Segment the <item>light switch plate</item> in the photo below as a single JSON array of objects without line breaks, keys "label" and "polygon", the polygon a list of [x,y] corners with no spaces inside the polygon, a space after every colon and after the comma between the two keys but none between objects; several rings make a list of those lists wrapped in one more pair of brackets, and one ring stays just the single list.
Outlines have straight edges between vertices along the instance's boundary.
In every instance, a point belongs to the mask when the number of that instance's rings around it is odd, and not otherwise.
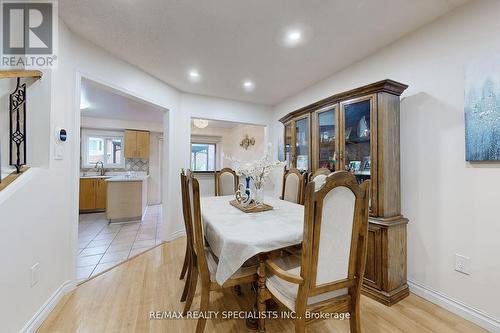
[{"label": "light switch plate", "polygon": [[54,150],[54,159],[57,160],[62,160],[64,156],[64,149],[62,145],[60,144],[56,144]]}]

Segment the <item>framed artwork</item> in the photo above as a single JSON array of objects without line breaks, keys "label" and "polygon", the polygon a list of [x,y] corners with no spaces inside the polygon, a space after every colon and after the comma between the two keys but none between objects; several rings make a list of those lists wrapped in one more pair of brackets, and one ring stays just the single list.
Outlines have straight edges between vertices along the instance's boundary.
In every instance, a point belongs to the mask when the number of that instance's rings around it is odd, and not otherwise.
[{"label": "framed artwork", "polygon": [[467,161],[500,161],[500,53],[496,53],[483,56],[468,63],[465,68],[464,106],[465,118],[465,153]]}]

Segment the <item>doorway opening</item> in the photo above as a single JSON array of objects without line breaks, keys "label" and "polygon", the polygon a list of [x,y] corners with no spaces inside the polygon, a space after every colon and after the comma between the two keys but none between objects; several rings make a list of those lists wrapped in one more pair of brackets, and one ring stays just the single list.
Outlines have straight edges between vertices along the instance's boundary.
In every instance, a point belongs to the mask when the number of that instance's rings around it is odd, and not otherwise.
[{"label": "doorway opening", "polygon": [[163,167],[164,163],[163,144],[164,119],[167,110],[98,81],[82,77],[80,84],[80,128],[78,234],[78,245],[76,265],[76,282],[81,282],[129,259],[159,244],[160,240],[160,226],[162,217]]}]

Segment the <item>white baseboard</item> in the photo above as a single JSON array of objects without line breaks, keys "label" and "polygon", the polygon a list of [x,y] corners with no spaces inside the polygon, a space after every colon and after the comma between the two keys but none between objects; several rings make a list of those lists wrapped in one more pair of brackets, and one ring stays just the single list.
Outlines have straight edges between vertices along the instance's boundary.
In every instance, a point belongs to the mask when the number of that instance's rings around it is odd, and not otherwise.
[{"label": "white baseboard", "polygon": [[408,284],[411,292],[460,316],[491,332],[500,333],[500,320],[491,316],[491,315],[485,313],[462,302],[452,298],[438,291],[413,281],[408,280]]},{"label": "white baseboard", "polygon": [[36,331],[41,325],[62,298],[69,292],[75,289],[76,285],[74,281],[65,281],[54,293],[43,305],[31,319],[20,331],[21,332],[31,333]]},{"label": "white baseboard", "polygon": [[168,237],[164,240],[167,241],[172,241],[178,238],[186,235],[185,229],[181,229],[167,236]]}]

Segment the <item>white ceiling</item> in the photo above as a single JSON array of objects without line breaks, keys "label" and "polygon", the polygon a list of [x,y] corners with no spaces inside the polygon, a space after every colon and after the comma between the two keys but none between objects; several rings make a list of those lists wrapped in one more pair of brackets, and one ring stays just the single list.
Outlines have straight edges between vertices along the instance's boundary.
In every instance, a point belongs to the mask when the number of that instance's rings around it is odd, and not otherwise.
[{"label": "white ceiling", "polygon": [[[242,123],[226,121],[216,120],[208,120],[207,118],[208,124],[207,128],[225,128],[230,129],[242,124]],[[192,118],[191,125],[192,127],[196,127],[194,125],[194,119],[196,118]]]},{"label": "white ceiling", "polygon": [[163,117],[164,113],[162,109],[146,102],[142,101],[111,88],[90,80],[82,79],[81,88],[81,106],[86,104],[86,108],[81,109],[81,115],[85,117],[90,117],[116,119],[145,122],[163,122]]},{"label": "white ceiling", "polygon": [[[203,1],[199,0],[108,0],[104,1],[82,0],[59,0],[59,13],[70,29],[114,54],[182,91],[246,101],[273,105],[378,50],[390,43],[443,15],[468,0],[234,0]],[[303,29],[306,39],[302,45],[294,48],[287,48],[282,45],[283,31],[296,27]],[[190,69],[197,69],[201,75],[201,82],[191,83],[187,74]],[[255,84],[255,91],[247,92],[242,89],[242,81],[250,78]]]}]

